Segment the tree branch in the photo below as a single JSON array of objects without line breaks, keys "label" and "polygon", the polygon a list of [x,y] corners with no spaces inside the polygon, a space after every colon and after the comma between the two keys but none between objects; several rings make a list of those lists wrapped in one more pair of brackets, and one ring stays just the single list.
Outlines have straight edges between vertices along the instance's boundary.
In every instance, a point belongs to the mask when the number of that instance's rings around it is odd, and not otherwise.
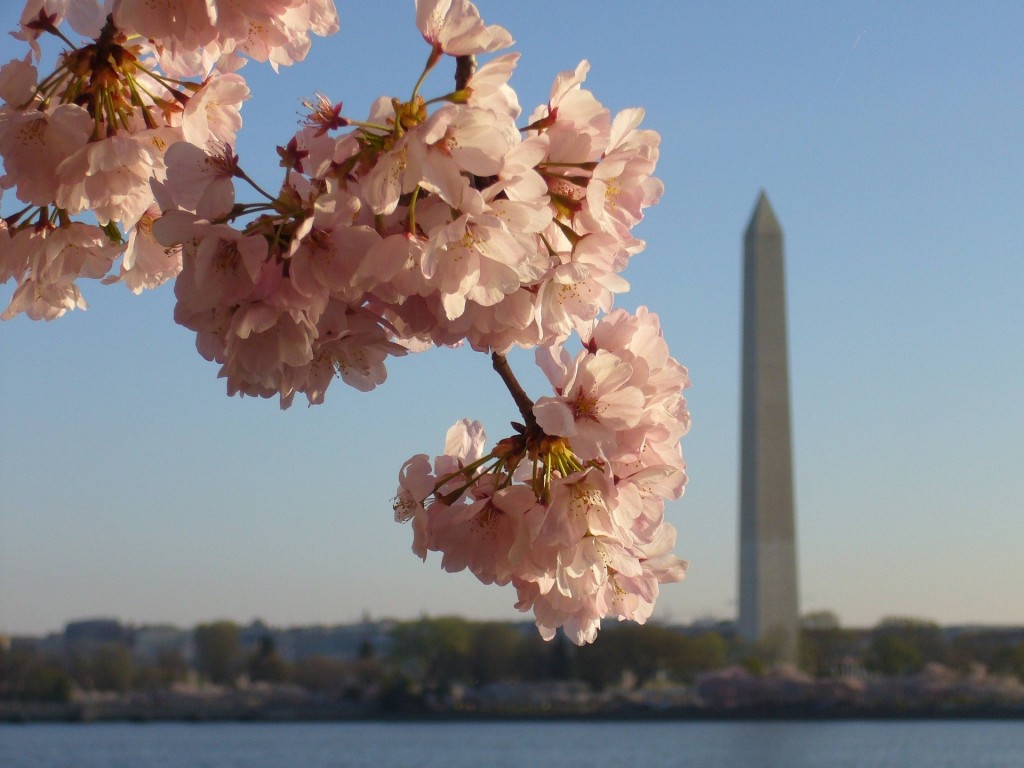
[{"label": "tree branch", "polygon": [[524,419],[528,434],[540,431],[532,410],[534,404],[519,383],[509,365],[506,356],[497,352],[492,352],[491,358],[493,367],[505,384]]},{"label": "tree branch", "polygon": [[473,74],[476,68],[476,61],[475,56],[471,55],[456,56],[455,91],[466,89],[469,80]]}]

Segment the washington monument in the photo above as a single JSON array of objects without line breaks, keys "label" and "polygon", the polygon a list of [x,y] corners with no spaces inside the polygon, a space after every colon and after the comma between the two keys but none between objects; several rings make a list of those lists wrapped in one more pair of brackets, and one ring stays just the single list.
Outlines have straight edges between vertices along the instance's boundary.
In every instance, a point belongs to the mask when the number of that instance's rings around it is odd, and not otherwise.
[{"label": "washington monument", "polygon": [[740,499],[740,583],[738,635],[747,641],[761,644],[777,661],[797,663],[799,619],[791,446],[786,317],[783,260],[783,234],[766,195],[762,190],[745,234],[744,257]]}]

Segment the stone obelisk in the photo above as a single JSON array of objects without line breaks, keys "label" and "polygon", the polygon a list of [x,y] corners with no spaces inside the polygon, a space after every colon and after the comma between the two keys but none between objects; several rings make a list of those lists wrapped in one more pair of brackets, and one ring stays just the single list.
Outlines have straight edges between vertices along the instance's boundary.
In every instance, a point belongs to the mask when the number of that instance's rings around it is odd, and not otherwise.
[{"label": "stone obelisk", "polygon": [[799,627],[786,322],[782,231],[766,195],[762,190],[745,234],[744,258],[740,502],[740,594],[737,630],[740,637],[767,650],[777,662],[798,662],[798,635]]}]

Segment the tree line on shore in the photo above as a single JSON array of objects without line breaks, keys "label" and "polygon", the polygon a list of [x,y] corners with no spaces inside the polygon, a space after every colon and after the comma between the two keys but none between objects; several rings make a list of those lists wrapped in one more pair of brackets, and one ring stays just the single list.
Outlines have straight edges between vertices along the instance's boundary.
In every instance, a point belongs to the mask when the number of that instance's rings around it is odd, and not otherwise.
[{"label": "tree line on shore", "polygon": [[[76,692],[109,692],[114,694],[171,689],[175,687],[291,685],[325,697],[358,699],[400,697],[410,692],[445,693],[455,686],[478,687],[501,682],[579,681],[598,691],[630,681],[633,686],[656,680],[690,685],[702,674],[738,663],[756,676],[772,666],[772,649],[744,644],[733,635],[730,626],[680,627],[623,624],[606,627],[597,643],[579,649],[560,636],[547,644],[521,624],[471,621],[454,616],[388,623],[387,631],[368,634],[346,659],[316,653],[288,660],[269,631],[253,639],[252,632],[231,621],[204,622],[191,631],[187,650],[172,645],[143,660],[132,646],[129,633],[118,641],[87,644],[66,643],[59,649],[31,643],[0,644],[0,701],[69,701]],[[940,664],[963,673],[979,668],[1024,680],[1024,629],[944,629],[928,621],[889,618],[870,630],[844,629],[828,614],[814,615],[801,632],[801,668],[819,678],[853,674],[895,677],[917,673],[927,664]]]}]

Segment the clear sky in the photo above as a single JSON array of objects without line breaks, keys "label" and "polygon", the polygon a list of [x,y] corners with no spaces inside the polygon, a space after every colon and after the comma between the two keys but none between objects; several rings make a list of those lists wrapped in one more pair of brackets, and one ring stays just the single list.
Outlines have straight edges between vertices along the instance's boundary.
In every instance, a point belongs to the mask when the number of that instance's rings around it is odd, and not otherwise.
[{"label": "clear sky", "polygon": [[[1024,404],[1024,99],[1024,5],[1017,2],[738,3],[480,0],[484,20],[509,28],[523,57],[513,81],[526,111],[546,100],[553,75],[590,59],[589,87],[612,110],[641,105],[663,140],[659,169],[667,192],[637,232],[649,245],[624,275],[633,285],[620,306],[648,305],[660,315],[673,354],[691,370],[693,427],[684,442],[691,484],[668,514],[679,531],[678,552],[692,562],[687,580],[664,588],[655,616],[676,621],[733,617],[736,611],[741,235],[760,189],[766,189],[785,232],[801,609],[832,609],[846,625],[869,625],[890,614],[949,622],[1024,623]],[[441,349],[393,362],[387,384],[366,395],[336,383],[323,406],[280,411],[274,401],[228,399],[214,366],[197,355],[191,333],[173,324],[171,287],[136,298],[121,286],[85,285],[90,308],[45,325],[19,318],[0,325],[0,633],[42,633],[79,617],[110,616],[137,623],[170,622],[185,626],[218,617],[286,625],[453,613],[478,618],[515,618],[514,593],[441,572],[437,555],[422,564],[410,551],[411,529],[393,523],[390,503],[401,463],[413,453],[438,453],[448,426],[461,417],[479,418],[497,439],[517,413],[483,355]],[[309,60],[277,75],[255,64],[244,69],[254,91],[239,146],[243,167],[270,185],[279,179],[273,147],[292,135],[302,97],[321,90],[360,118],[377,95],[408,95],[428,51],[414,29],[412,1],[343,3],[341,33],[315,43]],[[527,357],[513,357],[532,396],[547,394]],[[431,75],[425,93],[441,93],[448,83],[448,72]],[[0,43],[4,61],[22,50],[6,36]]]}]

